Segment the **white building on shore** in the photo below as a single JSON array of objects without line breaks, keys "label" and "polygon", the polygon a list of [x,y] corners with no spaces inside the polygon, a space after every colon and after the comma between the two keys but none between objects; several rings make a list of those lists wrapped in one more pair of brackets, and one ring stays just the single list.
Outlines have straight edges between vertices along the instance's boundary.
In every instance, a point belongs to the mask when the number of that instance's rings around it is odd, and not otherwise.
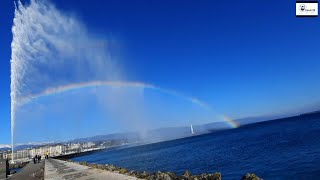
[{"label": "white building on shore", "polygon": [[[45,156],[46,152],[48,152],[49,156],[53,157],[68,154],[78,153],[93,150],[96,145],[95,143],[91,142],[87,142],[83,143],[76,143],[60,144],[43,146],[35,148],[30,148],[22,150],[19,150],[13,153],[13,157],[14,161],[28,161],[37,155],[40,155],[43,159]],[[12,154],[11,151],[5,151],[0,153],[0,159],[13,159],[11,158]]]}]

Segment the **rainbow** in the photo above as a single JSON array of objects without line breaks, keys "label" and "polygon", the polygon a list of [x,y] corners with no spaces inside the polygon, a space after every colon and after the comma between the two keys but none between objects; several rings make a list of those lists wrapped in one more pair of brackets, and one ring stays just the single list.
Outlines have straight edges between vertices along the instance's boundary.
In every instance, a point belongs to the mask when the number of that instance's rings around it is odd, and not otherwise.
[{"label": "rainbow", "polygon": [[228,117],[225,115],[223,115],[222,118],[225,122],[229,124],[232,128],[236,128],[240,127],[240,124],[229,117]]},{"label": "rainbow", "polygon": [[[170,90],[158,87],[151,84],[148,84],[140,82],[135,82],[115,81],[89,81],[91,82],[86,82],[70,84],[47,89],[37,94],[33,94],[26,97],[21,98],[19,102],[18,101],[18,106],[21,106],[29,103],[39,98],[48,96],[65,92],[71,91],[77,89],[82,89],[94,87],[110,87],[129,88],[129,87],[133,88],[137,88],[150,89],[157,90],[163,93],[169,94],[186,99],[187,100],[202,107],[212,110],[212,108],[206,103],[194,97],[188,96],[186,96],[173,90]],[[239,127],[239,124],[230,118],[224,115],[223,114],[222,118],[230,127],[235,128]]]}]

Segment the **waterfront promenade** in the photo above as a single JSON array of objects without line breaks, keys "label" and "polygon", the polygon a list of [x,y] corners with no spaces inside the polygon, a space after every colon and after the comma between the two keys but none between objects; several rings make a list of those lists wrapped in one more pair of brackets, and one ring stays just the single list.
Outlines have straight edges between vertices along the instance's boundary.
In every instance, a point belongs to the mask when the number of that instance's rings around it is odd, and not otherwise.
[{"label": "waterfront promenade", "polygon": [[125,175],[117,173],[104,170],[96,169],[70,162],[54,159],[51,158],[43,160],[39,163],[35,164],[32,162],[28,163],[21,171],[7,179],[12,180],[43,180],[41,179],[50,180],[93,180],[97,179],[98,180],[102,179],[115,180],[138,180],[138,178]]},{"label": "waterfront promenade", "polygon": [[104,170],[96,169],[74,163],[50,158],[45,160],[45,164],[44,179],[47,180],[59,180],[63,179],[70,180],[92,180],[96,179],[121,180],[137,180],[137,178]]}]

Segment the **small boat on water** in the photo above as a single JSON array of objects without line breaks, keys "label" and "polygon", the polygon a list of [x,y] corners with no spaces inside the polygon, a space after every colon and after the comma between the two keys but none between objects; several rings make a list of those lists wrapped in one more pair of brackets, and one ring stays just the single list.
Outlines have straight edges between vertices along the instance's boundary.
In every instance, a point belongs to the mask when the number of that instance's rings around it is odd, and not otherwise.
[{"label": "small boat on water", "polygon": [[191,123],[191,127],[190,125],[192,135],[194,135],[194,130],[192,125]]}]

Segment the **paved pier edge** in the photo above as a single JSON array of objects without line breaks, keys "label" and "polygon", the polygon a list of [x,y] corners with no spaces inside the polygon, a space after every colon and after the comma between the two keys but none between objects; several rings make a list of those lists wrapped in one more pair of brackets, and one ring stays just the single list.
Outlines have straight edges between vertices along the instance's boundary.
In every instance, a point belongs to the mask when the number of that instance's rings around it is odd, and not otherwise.
[{"label": "paved pier edge", "polygon": [[45,160],[44,177],[45,180],[59,180],[63,179],[74,180],[78,179],[81,180],[105,179],[112,180],[137,180],[138,178],[121,174],[104,170],[96,169],[82,165],[81,165],[74,163],[51,158]]}]

